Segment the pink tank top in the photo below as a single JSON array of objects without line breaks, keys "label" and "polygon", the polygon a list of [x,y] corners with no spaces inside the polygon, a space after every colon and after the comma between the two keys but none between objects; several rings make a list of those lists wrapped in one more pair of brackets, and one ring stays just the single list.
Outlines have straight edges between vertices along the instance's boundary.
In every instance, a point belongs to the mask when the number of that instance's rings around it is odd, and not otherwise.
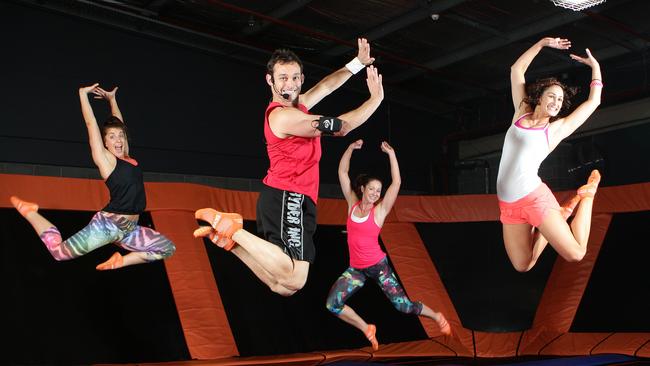
[{"label": "pink tank top", "polygon": [[[286,138],[280,138],[274,135],[269,125],[268,117],[272,110],[283,105],[273,101],[266,109],[264,125],[264,133],[267,145],[267,149],[270,165],[263,183],[271,187],[306,195],[316,203],[319,189],[319,163],[321,156],[321,148],[320,137],[307,138],[295,136],[290,136]],[[308,113],[307,108],[300,103],[299,108],[303,113]]]},{"label": "pink tank top", "polygon": [[351,208],[347,221],[347,233],[350,261],[350,266],[354,268],[361,269],[369,267],[381,261],[386,255],[381,249],[379,245],[378,238],[381,228],[375,223],[374,216],[375,207],[373,207],[368,215],[363,222],[359,223],[352,220],[352,216],[355,208],[359,205],[360,201]]}]

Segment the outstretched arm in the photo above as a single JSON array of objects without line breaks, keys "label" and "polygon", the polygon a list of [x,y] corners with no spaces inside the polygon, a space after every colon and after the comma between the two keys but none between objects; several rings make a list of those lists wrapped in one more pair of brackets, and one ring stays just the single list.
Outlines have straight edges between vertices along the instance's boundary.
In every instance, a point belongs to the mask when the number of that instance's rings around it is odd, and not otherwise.
[{"label": "outstretched arm", "polygon": [[87,128],[92,157],[95,164],[99,169],[101,176],[105,178],[109,175],[113,168],[109,155],[112,156],[104,146],[102,136],[93,111],[88,98],[88,94],[92,92],[98,87],[97,83],[90,86],[79,88],[79,94],[82,114]]},{"label": "outstretched arm", "polygon": [[[305,113],[296,108],[291,107],[275,108],[269,115],[269,125],[276,136],[283,138],[290,136],[311,137],[321,136],[322,132],[317,128],[318,124],[319,115],[313,115]],[[365,122],[379,106],[384,96],[382,82],[382,77],[373,66],[367,67],[367,83],[370,94],[369,99],[356,109],[336,117],[341,120],[341,130],[332,134],[342,137]]]},{"label": "outstretched arm", "polygon": [[571,42],[566,39],[546,37],[536,43],[521,55],[511,67],[511,71],[510,75],[511,81],[511,85],[512,99],[515,111],[514,120],[527,111],[521,110],[522,106],[522,100],[526,97],[525,84],[525,73],[532,61],[536,57],[543,47],[548,47],[558,49],[567,49],[571,47]]},{"label": "outstretched arm", "polygon": [[348,64],[322,79],[319,83],[300,96],[300,102],[310,109],[328,95],[336,90],[361,69],[358,68],[370,65],[374,62],[374,58],[370,57],[370,45],[365,38],[358,38],[358,54],[356,58]]},{"label": "outstretched arm", "polygon": [[121,112],[118,105],[116,98],[116,93],[119,87],[115,87],[112,91],[107,91],[101,88],[102,87],[98,87],[93,90],[96,99],[104,99],[108,101],[111,109],[111,114],[116,117],[120,119],[124,124],[125,122]]},{"label": "outstretched arm", "polygon": [[359,107],[338,117],[342,122],[342,127],[340,131],[334,134],[338,136],[344,136],[362,124],[374,113],[381,103],[384,97],[383,85],[382,82],[382,75],[378,74],[378,71],[375,67],[371,66],[367,68],[367,83],[370,94],[370,98]]},{"label": "outstretched arm", "polygon": [[353,151],[362,147],[363,141],[361,139],[351,143],[342,156],[339,164],[338,171],[338,175],[341,188],[344,196],[348,204],[348,211],[358,200],[358,198],[353,190],[351,186],[351,181],[349,177],[349,173],[350,161]]},{"label": "outstretched arm", "polygon": [[397,198],[401,184],[401,178],[399,168],[399,166],[394,149],[385,141],[381,145],[381,150],[388,155],[390,163],[391,173],[391,184],[386,190],[384,197],[375,210],[375,220],[378,225],[382,226],[386,217],[392,208]]},{"label": "outstretched arm", "polygon": [[592,55],[589,49],[586,50],[587,57],[582,57],[572,54],[570,55],[572,59],[591,67],[592,71],[592,80],[590,84],[590,92],[587,100],[581,104],[570,114],[566,117],[550,124],[549,131],[554,142],[559,142],[570,135],[585,122],[590,115],[594,112],[599,105],[601,100],[601,94],[603,85],[600,67],[598,62]]}]

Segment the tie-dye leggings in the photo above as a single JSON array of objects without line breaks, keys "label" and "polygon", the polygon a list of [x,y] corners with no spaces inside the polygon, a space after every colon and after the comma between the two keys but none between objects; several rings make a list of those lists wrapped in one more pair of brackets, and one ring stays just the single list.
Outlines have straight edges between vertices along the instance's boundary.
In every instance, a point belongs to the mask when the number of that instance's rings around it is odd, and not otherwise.
[{"label": "tie-dye leggings", "polygon": [[63,261],[72,259],[86,254],[93,250],[110,243],[114,243],[129,251],[146,253],[146,261],[154,261],[171,256],[175,251],[175,246],[170,240],[161,234],[149,228],[139,226],[136,221],[132,221],[118,214],[101,211],[95,214],[88,225],[80,231],[64,241],[57,227],[51,227],[43,232],[40,237],[53,257],[58,261]]},{"label": "tie-dye leggings", "polygon": [[362,269],[358,269],[350,267],[341,275],[331,288],[327,299],[326,306],[329,311],[336,315],[340,314],[347,299],[364,286],[365,282],[368,277],[374,279],[379,286],[397,310],[404,313],[420,315],[422,311],[422,302],[411,302],[406,295],[388,262],[388,258],[386,257],[375,265]]}]

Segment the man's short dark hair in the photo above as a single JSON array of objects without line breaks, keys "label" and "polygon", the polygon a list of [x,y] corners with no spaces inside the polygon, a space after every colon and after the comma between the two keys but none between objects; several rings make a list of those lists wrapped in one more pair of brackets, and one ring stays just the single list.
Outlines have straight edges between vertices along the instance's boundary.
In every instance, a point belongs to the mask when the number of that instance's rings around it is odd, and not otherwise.
[{"label": "man's short dark hair", "polygon": [[281,64],[285,64],[294,62],[298,64],[300,68],[300,72],[303,73],[303,66],[302,62],[296,54],[292,51],[288,49],[276,49],[272,55],[267,64],[267,74],[273,76],[273,70],[275,65],[279,63]]}]

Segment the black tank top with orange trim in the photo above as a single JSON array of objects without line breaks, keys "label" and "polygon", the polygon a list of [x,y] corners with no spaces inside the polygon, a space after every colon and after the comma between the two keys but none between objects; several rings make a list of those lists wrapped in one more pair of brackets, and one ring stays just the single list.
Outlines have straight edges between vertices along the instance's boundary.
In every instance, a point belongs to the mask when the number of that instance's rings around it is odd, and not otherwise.
[{"label": "black tank top with orange trim", "polygon": [[146,198],[142,171],[138,165],[135,165],[121,159],[117,158],[117,162],[116,167],[105,182],[110,192],[110,201],[103,211],[120,214],[130,215],[141,214],[144,210],[146,206]]}]

